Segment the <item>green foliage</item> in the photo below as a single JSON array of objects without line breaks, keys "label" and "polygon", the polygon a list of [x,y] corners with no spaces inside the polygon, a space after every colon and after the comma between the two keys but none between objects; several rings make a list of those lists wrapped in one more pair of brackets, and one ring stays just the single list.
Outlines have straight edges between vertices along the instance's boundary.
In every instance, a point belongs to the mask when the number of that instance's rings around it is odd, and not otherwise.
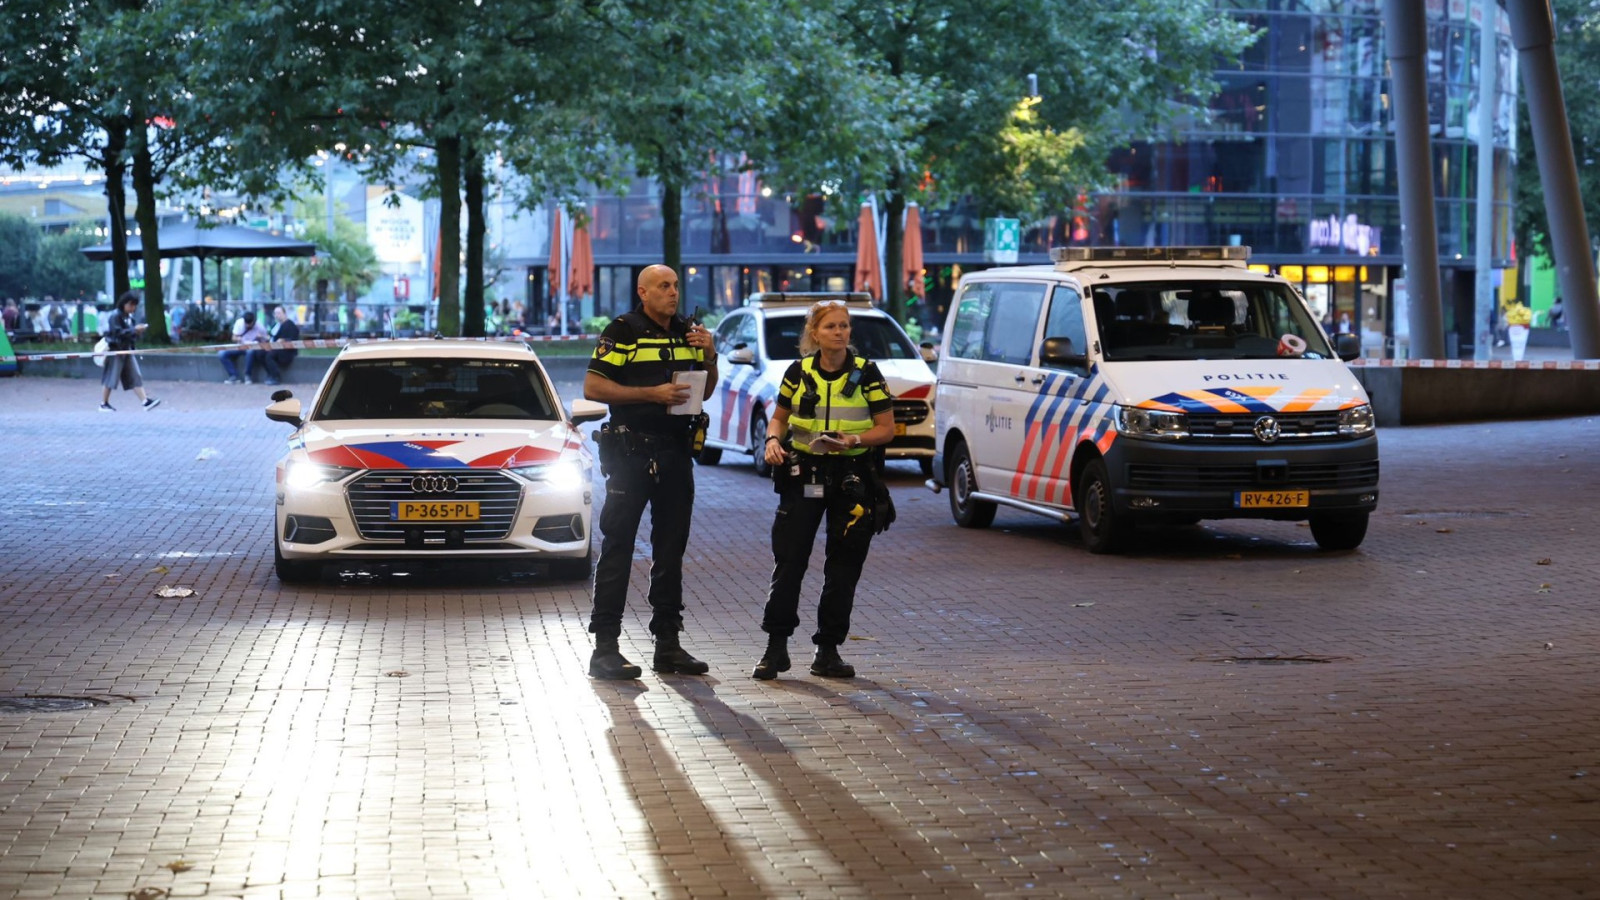
[{"label": "green foliage", "polygon": [[603,316],[598,316],[585,319],[581,322],[583,333],[596,335],[600,334],[611,321],[611,318]]},{"label": "green foliage", "polygon": [[34,276],[42,291],[63,299],[94,299],[105,287],[105,263],[88,260],[79,250],[83,247],[99,243],[100,239],[91,225],[78,225],[62,233],[45,235],[40,241]]},{"label": "green foliage", "polygon": [[184,339],[200,339],[208,341],[221,338],[231,332],[231,324],[225,324],[214,309],[191,307],[186,310],[180,326]]},{"label": "green foliage", "polygon": [[[1588,0],[1551,0],[1556,30],[1554,45],[1557,65],[1563,80],[1563,95],[1577,167],[1577,176],[1590,238],[1600,237],[1600,167],[1595,164],[1600,158],[1600,95],[1588,86],[1595,72],[1600,71],[1600,8]],[[1549,227],[1529,117],[1526,92],[1518,90],[1517,140],[1518,154],[1515,169],[1515,226],[1519,255],[1549,254]]]},{"label": "green foliage", "polygon": [[316,244],[318,251],[316,257],[295,259],[288,269],[298,286],[308,290],[313,289],[318,281],[326,281],[337,299],[352,300],[368,290],[381,272],[375,251],[367,240],[365,230],[343,215],[335,215],[333,235],[328,234],[326,216],[318,214],[310,204],[302,203],[296,214],[308,224],[300,239]]},{"label": "green foliage", "polygon": [[422,315],[408,308],[403,308],[392,316],[392,327],[396,330],[409,330],[414,331],[424,326],[424,319]]},{"label": "green foliage", "polygon": [[40,234],[36,225],[23,217],[7,214],[0,214],[0,298],[20,298],[32,296],[43,291],[35,291],[34,275],[40,240]]}]

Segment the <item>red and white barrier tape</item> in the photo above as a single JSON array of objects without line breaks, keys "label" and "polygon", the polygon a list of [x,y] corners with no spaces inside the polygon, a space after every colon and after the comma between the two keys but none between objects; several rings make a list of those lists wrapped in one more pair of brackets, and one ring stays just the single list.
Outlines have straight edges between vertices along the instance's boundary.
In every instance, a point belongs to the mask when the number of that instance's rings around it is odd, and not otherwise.
[{"label": "red and white barrier tape", "polygon": [[[382,338],[360,338],[356,339],[316,339],[245,344],[233,343],[176,347],[159,347],[112,351],[86,351],[28,354],[16,354],[18,362],[79,359],[119,355],[152,355],[202,353],[233,349],[245,350],[338,348],[357,343],[377,343],[398,339]],[[484,342],[514,342],[527,343],[589,341],[596,340],[594,335],[513,336],[473,337],[451,339]],[[428,337],[407,340],[430,340]]]},{"label": "red and white barrier tape", "polygon": [[1600,371],[1600,360],[1466,360],[1446,359],[1442,360],[1426,359],[1373,359],[1357,358],[1348,364],[1358,367],[1484,370],[1569,370]]}]

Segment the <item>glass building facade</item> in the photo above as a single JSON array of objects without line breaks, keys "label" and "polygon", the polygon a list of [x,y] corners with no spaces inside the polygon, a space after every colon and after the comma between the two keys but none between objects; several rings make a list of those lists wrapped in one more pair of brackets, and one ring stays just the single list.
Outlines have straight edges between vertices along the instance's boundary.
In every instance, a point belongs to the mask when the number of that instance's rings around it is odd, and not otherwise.
[{"label": "glass building facade", "polygon": [[[1391,332],[1389,292],[1402,264],[1396,159],[1381,0],[1218,0],[1218,10],[1250,25],[1260,36],[1235,62],[1216,71],[1220,88],[1206,115],[1194,118],[1165,138],[1132,143],[1110,156],[1111,189],[1085,194],[1076,209],[1024,227],[1019,262],[1046,262],[1050,248],[1065,245],[1243,244],[1252,247],[1252,259],[1298,284],[1329,327],[1362,332],[1380,349]],[[1494,0],[1427,0],[1427,67],[1432,163],[1446,330],[1469,344],[1474,291],[1481,33],[1485,23],[1496,32],[1499,92],[1489,100],[1493,107],[1493,265],[1504,270],[1513,263],[1511,225],[1517,74],[1507,18]],[[748,173],[709,180],[686,191],[683,221],[685,309],[734,307],[755,290],[848,290],[854,266],[856,221],[819,197],[782,193]],[[617,314],[633,304],[635,273],[660,257],[661,235],[657,186],[641,178],[624,196],[595,196],[590,204],[597,275],[595,295],[569,307],[569,318]],[[925,324],[937,324],[960,271],[986,267],[983,219],[959,205],[922,211],[929,301],[921,311]],[[542,267],[528,267],[530,321],[550,312]]]}]

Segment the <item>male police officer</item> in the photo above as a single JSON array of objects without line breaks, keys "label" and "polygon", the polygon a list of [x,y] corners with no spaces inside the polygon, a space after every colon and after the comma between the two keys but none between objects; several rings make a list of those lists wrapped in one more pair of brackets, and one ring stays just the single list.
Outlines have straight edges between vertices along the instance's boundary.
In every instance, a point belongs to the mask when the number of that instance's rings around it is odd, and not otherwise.
[{"label": "male police officer", "polygon": [[704,674],[710,667],[683,650],[678,637],[682,627],[682,559],[687,546],[694,495],[692,451],[696,416],[671,414],[672,407],[689,401],[690,385],[674,382],[674,373],[703,367],[708,375],[702,399],[711,395],[717,379],[717,362],[710,331],[677,315],[680,281],[670,266],[646,266],[637,280],[640,307],[613,320],[600,336],[584,380],[585,397],[610,405],[610,420],[599,437],[602,464],[607,476],[606,497],[600,519],[602,546],[595,574],[593,611],[589,628],[597,640],[588,673],[600,679],[633,679],[642,672],[620,653],[618,643],[636,536],[645,505],[652,506],[651,544],[653,552],[648,598],[653,610],[650,627],[656,643],[652,669],[661,673]]}]

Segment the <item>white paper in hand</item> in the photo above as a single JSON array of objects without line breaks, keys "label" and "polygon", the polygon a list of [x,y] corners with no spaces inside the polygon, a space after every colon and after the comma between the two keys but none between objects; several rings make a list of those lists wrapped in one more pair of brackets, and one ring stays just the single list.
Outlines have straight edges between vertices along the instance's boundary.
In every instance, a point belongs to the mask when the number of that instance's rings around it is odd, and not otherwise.
[{"label": "white paper in hand", "polygon": [[708,374],[705,370],[693,370],[675,372],[671,381],[675,384],[688,384],[690,388],[688,399],[684,402],[668,408],[668,415],[696,415],[701,412],[703,396]]}]

